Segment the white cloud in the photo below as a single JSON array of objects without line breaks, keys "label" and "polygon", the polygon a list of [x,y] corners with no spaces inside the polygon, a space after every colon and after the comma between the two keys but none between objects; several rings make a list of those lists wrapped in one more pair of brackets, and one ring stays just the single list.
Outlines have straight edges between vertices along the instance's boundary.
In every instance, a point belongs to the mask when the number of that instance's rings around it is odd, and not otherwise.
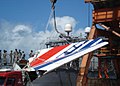
[{"label": "white cloud", "polygon": [[[64,16],[62,17],[56,17],[56,23],[58,31],[59,31],[63,33],[64,32],[64,28],[66,24],[71,24],[72,26],[73,32],[75,27],[77,23],[77,21],[72,17],[68,16]],[[53,18],[50,23],[51,23],[51,24],[53,28],[53,21],[54,23]]]},{"label": "white cloud", "polygon": [[[56,31],[52,29],[51,31],[48,30],[44,31],[40,31],[36,32],[32,29],[34,29],[34,26],[33,28],[29,25],[21,24],[17,24],[15,25],[10,23],[6,21],[2,21],[1,23],[0,21],[0,49],[3,49],[1,50],[5,49],[10,51],[11,49],[13,50],[17,48],[18,49],[24,50],[28,52],[32,49],[35,50],[39,49],[44,46],[44,44],[47,40],[49,38],[53,38],[57,36],[58,38],[58,34],[55,32]],[[74,29],[77,23],[75,19],[73,17],[65,16],[63,17],[56,17],[57,23],[57,27],[60,32],[64,32],[64,26],[69,23],[70,24],[72,25],[73,29]],[[79,34],[79,31],[82,31],[79,29],[78,31],[74,31],[73,35],[75,33]],[[52,25],[52,23],[50,23],[51,27]],[[52,22],[52,20],[50,21]]]},{"label": "white cloud", "polygon": [[22,36],[23,35],[25,35],[26,33],[26,35],[31,33],[32,32],[31,28],[25,25],[16,25],[14,29],[12,31],[13,33],[17,33]]}]

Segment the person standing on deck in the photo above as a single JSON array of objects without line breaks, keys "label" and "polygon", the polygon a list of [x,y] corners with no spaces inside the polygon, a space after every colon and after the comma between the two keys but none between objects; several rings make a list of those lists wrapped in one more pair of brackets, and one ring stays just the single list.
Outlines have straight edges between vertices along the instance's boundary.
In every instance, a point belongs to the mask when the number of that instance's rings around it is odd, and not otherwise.
[{"label": "person standing on deck", "polygon": [[33,51],[32,49],[29,55],[29,58],[34,56]]},{"label": "person standing on deck", "polygon": [[18,59],[18,53],[17,49],[15,49],[14,54],[14,61],[15,63]]},{"label": "person standing on deck", "polygon": [[10,64],[14,63],[13,62],[13,51],[11,50],[9,55],[10,57]]},{"label": "person standing on deck", "polygon": [[0,64],[2,61],[2,51],[0,49]]},{"label": "person standing on deck", "polygon": [[6,65],[7,65],[7,51],[5,49],[3,52],[3,64]]},{"label": "person standing on deck", "polygon": [[22,57],[21,55],[22,59],[25,59],[25,54],[23,50],[22,52]]},{"label": "person standing on deck", "polygon": [[21,50],[19,50],[18,55],[18,60],[19,60],[23,59],[21,58],[22,54]]}]

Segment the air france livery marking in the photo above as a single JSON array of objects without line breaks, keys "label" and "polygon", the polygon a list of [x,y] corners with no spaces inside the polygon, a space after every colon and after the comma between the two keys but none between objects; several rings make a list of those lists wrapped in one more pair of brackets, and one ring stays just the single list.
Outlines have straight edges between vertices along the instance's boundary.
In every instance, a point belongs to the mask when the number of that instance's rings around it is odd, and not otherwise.
[{"label": "air france livery marking", "polygon": [[99,48],[108,44],[109,43],[104,41],[100,38],[95,39],[89,40],[88,40],[80,42],[70,44],[61,46],[54,47],[50,49],[48,49],[45,51],[43,53],[41,49],[42,54],[38,55],[35,59],[34,57],[34,60],[30,61],[30,68],[33,70],[43,70],[47,72],[54,70],[54,69],[59,67],[69,62],[78,58],[79,58],[85,54],[86,54]]}]

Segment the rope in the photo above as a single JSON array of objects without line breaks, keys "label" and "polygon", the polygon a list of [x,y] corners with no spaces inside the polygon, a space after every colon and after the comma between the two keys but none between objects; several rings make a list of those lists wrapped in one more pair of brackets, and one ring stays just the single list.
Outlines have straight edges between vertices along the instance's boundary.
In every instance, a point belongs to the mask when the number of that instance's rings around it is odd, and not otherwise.
[{"label": "rope", "polygon": [[56,24],[56,20],[55,11],[55,5],[53,8],[53,13],[54,23],[54,27],[57,33],[60,33],[57,28]]},{"label": "rope", "polygon": [[53,10],[52,9],[49,17],[48,20],[45,30],[46,31],[47,31],[49,24],[51,18],[53,14]]},{"label": "rope", "polygon": [[26,73],[30,84],[30,86],[33,86],[33,83],[32,83],[29,75],[27,71]]}]

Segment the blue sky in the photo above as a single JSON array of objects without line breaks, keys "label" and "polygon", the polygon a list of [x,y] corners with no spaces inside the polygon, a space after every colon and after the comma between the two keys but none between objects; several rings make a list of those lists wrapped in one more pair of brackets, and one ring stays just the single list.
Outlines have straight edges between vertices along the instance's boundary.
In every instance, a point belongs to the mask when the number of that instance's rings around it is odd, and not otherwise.
[{"label": "blue sky", "polygon": [[[51,5],[50,0],[0,0],[0,20],[3,19],[1,20],[6,20],[12,23],[16,23],[29,24],[34,25],[42,30],[45,26],[48,20],[49,14],[50,16]],[[88,25],[87,21],[88,15],[88,4],[86,4],[85,5],[84,0],[57,0],[56,7],[56,16],[70,16],[74,18],[75,18],[78,23],[76,29],[79,28],[83,28],[87,26]]]},{"label": "blue sky", "polygon": [[[49,30],[46,32],[44,32],[46,27],[47,22],[50,15],[51,9],[51,5],[50,0],[0,0],[0,39],[0,48],[9,50],[11,49],[18,48],[26,50],[27,49],[37,49],[41,48],[39,46],[42,41],[51,36],[52,33],[53,35],[53,30]],[[71,23],[73,26],[74,30],[73,35],[76,33],[80,34],[79,33],[84,31],[84,28],[88,26],[88,4],[86,4],[85,5],[84,0],[57,0],[57,3],[55,4],[56,8],[56,13],[58,29],[62,31],[63,28],[64,30],[64,25],[67,23]],[[50,25],[52,25],[51,22]],[[91,8],[92,10],[92,5]],[[51,20],[52,22],[52,19]],[[10,45],[12,46],[9,46]]]}]

